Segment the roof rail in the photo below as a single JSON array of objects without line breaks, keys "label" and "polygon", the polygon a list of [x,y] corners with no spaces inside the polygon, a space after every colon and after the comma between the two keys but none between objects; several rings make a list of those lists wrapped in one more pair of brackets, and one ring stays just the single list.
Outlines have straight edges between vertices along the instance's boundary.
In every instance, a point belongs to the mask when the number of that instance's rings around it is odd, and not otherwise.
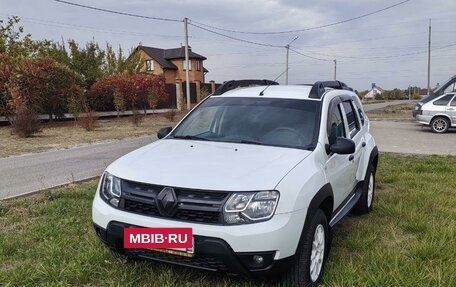
[{"label": "roof rail", "polygon": [[263,79],[264,80],[254,79],[247,79],[243,80],[232,80],[224,82],[212,95],[221,95],[230,90],[232,90],[239,87],[258,86],[260,86],[279,85],[277,82],[269,80]]},{"label": "roof rail", "polygon": [[309,98],[313,98],[320,99],[326,91],[325,88],[329,88],[342,90],[346,90],[353,91],[353,89],[349,87],[344,83],[340,81],[316,81],[312,86],[309,96]]}]

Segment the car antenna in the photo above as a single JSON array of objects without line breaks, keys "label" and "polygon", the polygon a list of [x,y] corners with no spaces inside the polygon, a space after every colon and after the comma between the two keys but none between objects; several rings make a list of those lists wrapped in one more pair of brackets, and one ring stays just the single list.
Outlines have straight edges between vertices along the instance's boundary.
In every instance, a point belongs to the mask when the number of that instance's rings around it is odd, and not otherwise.
[{"label": "car antenna", "polygon": [[[268,89],[271,84],[270,81],[267,86],[259,93],[259,96],[263,96],[265,91],[267,90],[265,89]],[[287,69],[277,76],[272,82],[274,82],[284,74],[288,69],[287,67]]]}]

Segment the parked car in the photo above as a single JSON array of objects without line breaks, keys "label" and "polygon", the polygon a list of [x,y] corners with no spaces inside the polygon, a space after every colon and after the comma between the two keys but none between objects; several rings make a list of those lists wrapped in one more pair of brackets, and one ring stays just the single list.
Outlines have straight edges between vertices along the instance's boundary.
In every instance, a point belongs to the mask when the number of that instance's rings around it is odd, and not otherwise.
[{"label": "parked car", "polygon": [[456,75],[454,75],[442,85],[440,86],[418,102],[417,103],[412,113],[412,114],[415,119],[417,115],[421,113],[421,109],[423,105],[431,101],[436,99],[436,98],[445,94],[450,93],[456,92]]},{"label": "parked car", "polygon": [[456,93],[449,93],[437,97],[434,99],[423,104],[418,111],[416,118],[417,122],[424,125],[429,125],[434,133],[444,133],[451,127],[456,127]]},{"label": "parked car", "polygon": [[[96,234],[115,254],[129,258],[141,258],[215,271],[256,276],[280,274],[285,286],[316,286],[321,279],[330,248],[333,226],[351,211],[362,214],[372,211],[375,189],[375,177],[379,154],[360,101],[356,94],[338,82],[318,82],[312,85],[281,86],[267,81],[251,80],[252,86],[239,88],[235,81],[228,82],[198,105],[174,128],[163,128],[158,133],[159,140],[130,153],[113,162],[102,175],[93,202],[92,217]],[[124,248],[124,232],[132,227],[192,228],[193,243],[190,249],[144,249]],[[249,86],[245,80],[240,82],[244,86]]]}]

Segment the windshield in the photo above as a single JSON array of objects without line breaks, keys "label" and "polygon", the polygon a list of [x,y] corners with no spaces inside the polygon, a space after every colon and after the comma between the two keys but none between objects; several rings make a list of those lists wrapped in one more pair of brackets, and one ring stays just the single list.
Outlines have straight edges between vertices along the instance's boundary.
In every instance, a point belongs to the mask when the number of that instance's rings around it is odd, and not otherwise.
[{"label": "windshield", "polygon": [[316,143],[317,132],[319,121],[320,101],[288,99],[260,98],[211,97],[195,109],[175,130],[168,138],[201,140],[210,141],[231,142],[308,149],[313,149]]}]

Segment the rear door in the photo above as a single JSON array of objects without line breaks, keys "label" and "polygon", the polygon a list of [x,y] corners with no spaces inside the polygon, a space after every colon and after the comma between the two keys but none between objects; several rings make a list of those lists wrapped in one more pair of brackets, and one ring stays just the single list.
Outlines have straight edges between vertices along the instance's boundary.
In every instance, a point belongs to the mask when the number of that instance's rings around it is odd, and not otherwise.
[{"label": "rear door", "polygon": [[349,138],[355,142],[355,153],[347,156],[350,163],[349,168],[348,166],[350,181],[346,184],[349,184],[349,190],[346,196],[348,196],[351,191],[353,191],[357,183],[356,175],[358,170],[359,165],[365,143],[364,135],[365,133],[361,131],[361,125],[356,107],[351,97],[346,97],[348,98],[343,99],[342,106],[343,107],[345,120],[347,124],[347,138]]},{"label": "rear door", "polygon": [[446,106],[446,112],[450,117],[452,122],[452,126],[456,125],[456,97],[455,95],[449,105]]}]

